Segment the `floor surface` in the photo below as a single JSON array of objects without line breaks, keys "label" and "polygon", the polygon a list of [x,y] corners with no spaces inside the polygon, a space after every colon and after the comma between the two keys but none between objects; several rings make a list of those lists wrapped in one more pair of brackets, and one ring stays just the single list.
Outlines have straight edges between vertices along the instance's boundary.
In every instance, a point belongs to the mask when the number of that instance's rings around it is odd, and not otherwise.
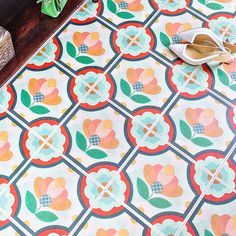
[{"label": "floor surface", "polygon": [[170,236],[177,235],[236,236],[236,96],[236,57],[232,64],[212,64],[200,66],[190,66],[179,59],[167,49],[169,45],[180,31],[198,27],[207,27],[223,39],[236,44],[236,24],[235,15],[236,3],[229,0],[174,0],[170,1],[158,0],[108,0],[95,4],[90,0],[86,0],[82,6],[34,55],[0,90],[0,236],[24,235],[51,236],[75,235],[88,236]]}]

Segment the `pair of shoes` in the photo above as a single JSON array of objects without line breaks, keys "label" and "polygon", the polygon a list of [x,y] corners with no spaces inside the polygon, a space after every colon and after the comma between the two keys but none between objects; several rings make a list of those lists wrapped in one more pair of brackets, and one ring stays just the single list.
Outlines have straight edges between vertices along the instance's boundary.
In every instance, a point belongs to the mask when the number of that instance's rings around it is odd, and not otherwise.
[{"label": "pair of shoes", "polygon": [[180,58],[190,64],[195,65],[199,65],[210,62],[214,61],[222,63],[231,63],[233,59],[232,54],[236,53],[236,46],[231,44],[228,42],[224,41],[207,28],[196,28],[190,30],[181,32],[172,38],[173,44],[169,45],[170,50],[174,52]]}]

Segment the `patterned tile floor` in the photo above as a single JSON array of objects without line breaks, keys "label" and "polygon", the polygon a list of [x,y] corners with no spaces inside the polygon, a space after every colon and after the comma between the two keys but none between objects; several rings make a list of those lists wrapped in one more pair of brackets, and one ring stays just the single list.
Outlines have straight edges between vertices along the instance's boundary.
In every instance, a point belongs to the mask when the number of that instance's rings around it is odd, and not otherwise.
[{"label": "patterned tile floor", "polygon": [[87,0],[71,17],[33,56],[8,83],[0,89],[0,236],[26,235],[49,236],[67,235],[96,236],[127,236],[172,235],[236,236],[236,165],[235,146],[236,136],[236,57],[234,64],[191,66],[176,58],[168,49],[174,35],[183,30],[202,26],[209,28],[225,40],[236,43],[235,1],[227,0],[105,0],[96,5]]}]

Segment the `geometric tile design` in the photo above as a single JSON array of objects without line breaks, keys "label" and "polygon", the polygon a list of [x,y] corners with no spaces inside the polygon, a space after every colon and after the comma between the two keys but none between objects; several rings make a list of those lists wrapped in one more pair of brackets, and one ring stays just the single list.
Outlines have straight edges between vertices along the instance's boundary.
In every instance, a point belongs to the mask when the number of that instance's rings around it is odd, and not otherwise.
[{"label": "geometric tile design", "polygon": [[110,0],[94,3],[90,0],[86,0],[64,24],[0,90],[0,234],[4,236],[21,235],[84,235],[88,236],[127,235],[147,236],[152,235],[236,235],[235,221],[236,177],[236,95],[236,56],[232,64],[210,64],[199,66],[190,66],[179,59],[169,51],[168,47],[174,35],[183,30],[199,27],[208,27],[223,39],[236,44],[236,24],[235,17],[236,3],[232,1],[174,0],[170,1],[160,0]]}]

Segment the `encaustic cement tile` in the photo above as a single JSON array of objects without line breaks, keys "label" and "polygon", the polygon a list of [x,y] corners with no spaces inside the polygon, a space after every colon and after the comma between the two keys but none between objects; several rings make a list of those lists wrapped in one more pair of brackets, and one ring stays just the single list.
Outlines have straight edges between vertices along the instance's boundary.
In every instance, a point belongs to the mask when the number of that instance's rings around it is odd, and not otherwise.
[{"label": "encaustic cement tile", "polygon": [[[167,48],[173,35],[182,30],[201,26],[210,28],[216,34],[234,43],[236,39],[234,16],[235,3],[231,1],[174,0],[165,2],[164,0],[117,0],[101,1],[95,4],[88,0],[81,9],[75,12],[65,24],[27,63],[14,77],[9,84],[0,89],[0,234],[6,236],[18,235],[55,236],[75,235],[96,236],[120,235],[155,236],[160,232],[164,235],[174,235],[181,228],[180,235],[235,235],[235,216],[232,212],[235,204],[235,150],[232,149],[235,142],[236,126],[235,93],[235,62],[230,65],[223,64],[218,66],[211,64],[197,67],[189,65],[171,55]],[[219,168],[221,168],[208,190],[206,188]]]}]

